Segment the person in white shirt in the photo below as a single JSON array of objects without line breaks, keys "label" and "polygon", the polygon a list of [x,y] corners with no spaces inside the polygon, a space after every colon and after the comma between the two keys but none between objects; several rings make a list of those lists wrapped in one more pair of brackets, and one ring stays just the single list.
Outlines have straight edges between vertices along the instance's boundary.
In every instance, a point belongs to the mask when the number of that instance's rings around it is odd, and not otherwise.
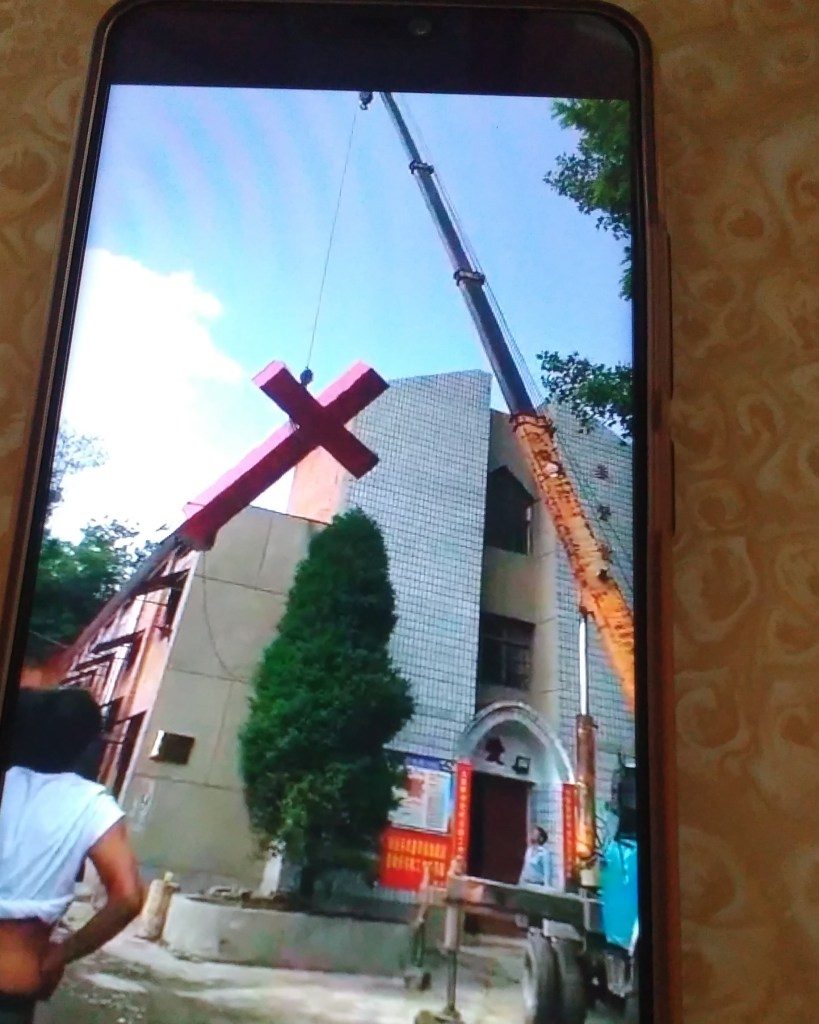
[{"label": "person in white shirt", "polygon": [[530,834],[530,840],[525,852],[523,864],[518,885],[551,887],[553,883],[553,869],[551,852],[548,846],[548,835],[545,829],[539,826],[534,826]]},{"label": "person in white shirt", "polygon": [[[78,774],[90,748],[99,743],[103,728],[99,709],[87,691],[72,689],[20,690],[0,802],[0,1024],[30,1024],[37,1001],[51,998],[68,964],[95,951],[124,929],[142,907],[144,889],[120,808],[104,787]],[[75,881],[87,857],[91,859],[107,895],[106,904],[87,924],[61,942],[56,940],[55,929],[73,899]]]}]

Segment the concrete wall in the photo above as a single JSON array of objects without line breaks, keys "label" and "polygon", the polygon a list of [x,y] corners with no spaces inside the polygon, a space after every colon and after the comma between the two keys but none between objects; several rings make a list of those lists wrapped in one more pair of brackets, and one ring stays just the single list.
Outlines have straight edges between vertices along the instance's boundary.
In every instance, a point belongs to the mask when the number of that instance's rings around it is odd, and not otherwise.
[{"label": "concrete wall", "polygon": [[347,917],[310,915],[211,903],[184,895],[176,895],[172,899],[162,937],[169,950],[179,957],[287,969],[398,977],[409,965],[410,951],[409,929],[405,923],[359,920]]},{"label": "concrete wall", "polygon": [[[261,876],[259,852],[250,830],[238,768],[237,734],[247,712],[248,682],[264,648],[274,636],[296,568],[318,526],[310,522],[250,506],[222,530],[213,549],[199,558],[156,700],[148,720],[123,801],[130,818],[137,852],[148,874],[173,869],[188,886],[204,886],[228,880],[256,886]],[[159,729],[195,737],[189,763],[177,766],[150,760],[149,755]]]},{"label": "concrete wall", "polygon": [[478,698],[482,704],[500,700],[526,701],[552,724],[558,712],[557,609],[555,590],[555,564],[556,536],[549,515],[538,498],[538,490],[520,446],[512,431],[507,414],[492,411],[488,472],[504,466],[513,473],[534,499],[532,526],[532,546],[529,554],[510,552],[486,546],[484,554],[481,607],[483,611],[532,623],[535,627],[533,636],[531,685],[528,693],[483,686]]}]

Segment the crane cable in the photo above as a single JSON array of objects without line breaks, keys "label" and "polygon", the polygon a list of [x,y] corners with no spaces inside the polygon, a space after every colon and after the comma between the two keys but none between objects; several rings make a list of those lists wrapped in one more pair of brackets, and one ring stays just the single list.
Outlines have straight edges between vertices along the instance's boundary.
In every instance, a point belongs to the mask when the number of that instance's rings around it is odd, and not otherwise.
[{"label": "crane cable", "polygon": [[310,364],[312,359],[324,292],[333,245],[353,143],[358,111],[354,112],[348,137],[344,161],[324,260],[315,312],[307,352],[305,367],[300,377],[301,383],[305,386],[312,382],[313,376]]},{"label": "crane cable", "polygon": [[[542,387],[535,379],[518,345],[514,334],[489,281],[485,280],[484,289],[490,304],[500,324],[513,360],[536,407],[541,410],[547,409],[549,405]],[[619,569],[620,581],[633,603],[633,591],[630,568],[622,562],[622,556],[627,555],[629,549],[612,518],[602,525],[595,522],[595,531],[612,537],[617,543],[608,545],[612,563]],[[465,250],[472,263],[474,269],[486,276],[475,247],[472,243],[445,184],[440,168],[436,165],[435,176],[444,205],[458,232]],[[589,514],[596,520],[595,512],[598,506],[598,497],[589,488],[565,445],[561,444],[561,454],[564,464],[570,473]],[[414,116],[406,97],[402,97],[405,115],[418,142],[422,153],[429,154],[430,150],[423,134],[420,124]]]}]

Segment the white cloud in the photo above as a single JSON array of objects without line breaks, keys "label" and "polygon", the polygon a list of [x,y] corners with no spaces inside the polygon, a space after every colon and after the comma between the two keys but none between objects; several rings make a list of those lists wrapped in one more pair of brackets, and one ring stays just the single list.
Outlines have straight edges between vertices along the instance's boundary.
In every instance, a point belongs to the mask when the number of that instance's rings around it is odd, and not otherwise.
[{"label": "white cloud", "polygon": [[[158,274],[130,258],[95,248],[86,256],[61,418],[76,430],[99,438],[108,458],[103,466],[76,474],[66,482],[64,504],[54,516],[53,529],[64,535],[74,535],[89,519],[112,516],[133,522],[150,532],[164,523],[171,528],[181,523],[183,505],[233,463],[238,449],[245,450],[246,437],[231,436],[229,409],[238,402],[246,404],[250,373],[215,344],[211,331],[223,310],[218,298],[199,287],[191,273]],[[270,496],[277,507],[286,499]],[[269,426],[269,411],[265,408],[265,429]]]}]

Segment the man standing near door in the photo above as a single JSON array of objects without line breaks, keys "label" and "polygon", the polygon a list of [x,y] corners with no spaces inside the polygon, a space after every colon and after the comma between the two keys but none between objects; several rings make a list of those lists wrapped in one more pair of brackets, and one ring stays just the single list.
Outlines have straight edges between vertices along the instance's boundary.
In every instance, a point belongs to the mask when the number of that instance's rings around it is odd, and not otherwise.
[{"label": "man standing near door", "polygon": [[524,855],[523,864],[518,882],[519,886],[537,886],[552,887],[554,881],[552,852],[548,846],[548,835],[545,829],[539,826],[535,826],[531,830],[529,842]]}]

